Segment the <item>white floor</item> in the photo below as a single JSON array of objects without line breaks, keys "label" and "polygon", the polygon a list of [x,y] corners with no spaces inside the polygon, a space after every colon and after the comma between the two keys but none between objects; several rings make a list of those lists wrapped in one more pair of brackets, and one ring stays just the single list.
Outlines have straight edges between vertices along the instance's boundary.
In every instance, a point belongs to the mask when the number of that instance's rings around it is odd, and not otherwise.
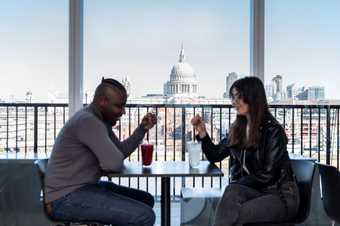
[{"label": "white floor", "polygon": [[[171,204],[171,226],[179,226],[180,224],[180,202],[178,201],[172,201]],[[157,201],[155,204],[154,210],[156,214],[156,221],[155,225],[158,226],[160,226],[161,220],[161,215],[160,217],[161,212],[160,205],[160,201]]]}]

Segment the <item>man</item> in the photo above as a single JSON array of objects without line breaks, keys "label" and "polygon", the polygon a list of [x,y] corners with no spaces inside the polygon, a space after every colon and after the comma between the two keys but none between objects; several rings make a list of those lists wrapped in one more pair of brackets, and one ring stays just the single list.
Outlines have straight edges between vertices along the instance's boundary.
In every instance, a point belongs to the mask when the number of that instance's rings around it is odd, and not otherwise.
[{"label": "man", "polygon": [[126,225],[133,226],[153,226],[155,219],[155,215],[152,209],[154,202],[153,196],[146,192],[121,186],[108,182],[99,181],[103,171],[119,171],[125,158],[129,156],[137,147],[148,130],[154,126],[157,120],[154,114],[149,113],[143,118],[141,123],[130,137],[121,143],[111,129],[125,112],[125,107],[127,99],[127,94],[123,85],[115,79],[103,79],[96,89],[93,101],[89,106],[79,111],[69,119],[60,132],[55,142],[48,165],[45,180],[45,204],[50,216],[56,220],[79,221],[91,221],[122,226]]}]

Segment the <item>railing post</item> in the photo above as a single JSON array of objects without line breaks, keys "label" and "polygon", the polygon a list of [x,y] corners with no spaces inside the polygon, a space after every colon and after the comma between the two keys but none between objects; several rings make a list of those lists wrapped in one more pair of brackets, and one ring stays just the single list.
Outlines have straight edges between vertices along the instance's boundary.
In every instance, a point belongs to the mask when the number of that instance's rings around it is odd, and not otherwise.
[{"label": "railing post", "polygon": [[16,113],[15,118],[15,124],[16,122],[15,127],[15,152],[16,152],[20,151],[18,149],[18,106],[16,106],[15,111],[15,115]]},{"label": "railing post", "polygon": [[185,150],[186,134],[186,119],[185,114],[186,116],[186,111],[185,107],[182,107],[182,157],[182,161],[185,161]]},{"label": "railing post", "polygon": [[[186,160],[185,155],[185,151],[186,135],[186,111],[185,107],[182,107],[182,121],[181,119],[182,123],[182,155],[181,160],[184,161]],[[182,187],[183,187],[187,186],[185,184],[185,179],[183,176],[181,179],[181,183]]]},{"label": "railing post", "polygon": [[331,165],[330,157],[331,151],[331,139],[330,118],[331,110],[330,112],[330,107],[328,104],[326,114],[326,163],[327,165]]},{"label": "railing post", "polygon": [[38,150],[38,106],[34,106],[34,153],[37,154]]},{"label": "railing post", "polygon": [[9,106],[7,106],[6,109],[6,152],[10,151],[9,150]]}]

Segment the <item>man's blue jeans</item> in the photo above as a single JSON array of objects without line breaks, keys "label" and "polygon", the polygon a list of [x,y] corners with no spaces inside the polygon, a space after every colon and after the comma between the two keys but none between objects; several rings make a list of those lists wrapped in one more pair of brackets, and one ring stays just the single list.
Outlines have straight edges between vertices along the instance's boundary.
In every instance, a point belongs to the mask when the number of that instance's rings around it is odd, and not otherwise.
[{"label": "man's blue jeans", "polygon": [[73,221],[89,221],[98,222],[120,226],[152,226],[155,221],[155,215],[152,208],[154,205],[154,200],[152,195],[143,191],[131,188],[120,186],[110,182],[102,182],[86,185],[72,192],[61,198],[51,202],[52,208],[51,217],[58,220]]}]

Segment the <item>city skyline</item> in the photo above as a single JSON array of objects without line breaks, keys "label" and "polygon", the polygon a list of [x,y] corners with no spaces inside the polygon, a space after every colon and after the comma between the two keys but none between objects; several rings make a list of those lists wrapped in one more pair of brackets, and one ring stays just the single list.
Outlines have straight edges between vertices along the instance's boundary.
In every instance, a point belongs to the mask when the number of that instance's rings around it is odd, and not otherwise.
[{"label": "city skyline", "polygon": [[[164,83],[169,77],[173,65],[177,62],[179,50],[183,42],[186,53],[186,61],[192,65],[200,84],[200,95],[213,98],[222,97],[225,90],[225,76],[232,71],[242,75],[249,75],[249,1],[216,1],[206,2],[188,1],[184,2],[178,1],[165,2],[143,1],[136,2],[130,1],[115,2],[107,1],[84,1],[84,93],[93,90],[103,76],[112,76],[121,79],[127,76],[131,79],[131,91],[133,96],[142,96],[148,93],[162,93]],[[67,95],[68,87],[68,0],[54,1],[37,0],[34,4],[27,0],[21,1],[5,1],[0,3],[0,12],[4,19],[0,21],[0,26],[3,34],[0,38],[0,81],[3,85],[0,91],[0,98],[7,100],[13,95],[22,100],[28,91],[32,92],[33,101],[37,99],[46,100],[55,94]],[[340,30],[334,29],[340,25],[339,19],[340,1],[330,0],[327,5],[319,1],[310,2],[306,0],[296,1],[266,1],[266,37],[265,83],[271,80],[274,75],[284,76],[283,87],[293,83],[299,86],[325,86],[325,99],[340,99],[336,85],[340,83]],[[307,3],[312,10],[306,12],[304,7]]]}]

